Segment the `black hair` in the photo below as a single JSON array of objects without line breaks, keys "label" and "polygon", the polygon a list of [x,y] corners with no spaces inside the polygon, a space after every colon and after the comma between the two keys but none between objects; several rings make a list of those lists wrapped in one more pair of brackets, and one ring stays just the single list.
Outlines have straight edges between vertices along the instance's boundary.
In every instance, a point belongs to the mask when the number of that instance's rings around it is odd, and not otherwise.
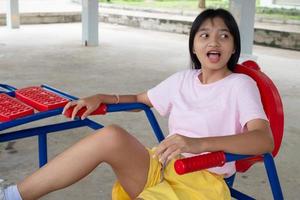
[{"label": "black hair", "polygon": [[191,59],[191,64],[193,69],[201,69],[201,64],[196,55],[193,51],[194,47],[194,40],[195,36],[198,31],[199,27],[202,25],[205,20],[209,19],[213,19],[217,17],[219,17],[223,20],[229,31],[233,37],[234,41],[234,45],[235,51],[230,58],[227,64],[228,69],[232,71],[233,71],[238,61],[240,56],[241,46],[240,38],[240,34],[237,23],[232,15],[229,11],[222,9],[207,9],[199,14],[194,21],[191,28],[189,38],[189,51]]}]

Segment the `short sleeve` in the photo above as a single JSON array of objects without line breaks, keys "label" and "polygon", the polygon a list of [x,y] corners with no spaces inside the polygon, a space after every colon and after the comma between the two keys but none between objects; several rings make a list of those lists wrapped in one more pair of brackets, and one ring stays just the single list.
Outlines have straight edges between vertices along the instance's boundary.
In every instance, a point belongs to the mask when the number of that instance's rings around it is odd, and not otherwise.
[{"label": "short sleeve", "polygon": [[178,87],[179,79],[179,73],[177,73],[172,75],[153,88],[149,90],[148,90],[147,94],[150,101],[153,106],[158,112],[160,115],[165,116],[169,114],[172,107],[172,98],[174,98],[175,93]]},{"label": "short sleeve", "polygon": [[237,103],[239,114],[241,127],[245,127],[246,123],[254,119],[261,119],[268,120],[264,111],[263,106],[261,101],[261,97],[257,86],[255,81],[249,78],[242,84],[240,86],[238,94]]}]

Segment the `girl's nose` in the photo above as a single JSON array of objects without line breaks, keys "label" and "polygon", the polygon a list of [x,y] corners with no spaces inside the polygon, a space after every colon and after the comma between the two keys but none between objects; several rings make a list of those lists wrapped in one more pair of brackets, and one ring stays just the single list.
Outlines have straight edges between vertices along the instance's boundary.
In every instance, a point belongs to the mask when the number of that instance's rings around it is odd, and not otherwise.
[{"label": "girl's nose", "polygon": [[210,47],[219,47],[220,46],[218,42],[216,41],[212,41],[207,45]]},{"label": "girl's nose", "polygon": [[218,40],[218,36],[216,35],[212,35],[210,38],[210,40],[208,44],[209,47],[219,47],[220,45]]}]

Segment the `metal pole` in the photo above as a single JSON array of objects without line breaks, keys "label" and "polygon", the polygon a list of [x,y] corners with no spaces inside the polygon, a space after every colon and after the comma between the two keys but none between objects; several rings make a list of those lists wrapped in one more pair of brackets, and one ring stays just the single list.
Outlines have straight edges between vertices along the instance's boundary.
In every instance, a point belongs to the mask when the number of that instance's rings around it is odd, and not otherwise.
[{"label": "metal pole", "polygon": [[82,0],[82,39],[83,45],[88,46],[98,46],[98,0]]},{"label": "metal pole", "polygon": [[20,18],[18,0],[8,0],[8,5],[6,19],[7,22],[7,26],[11,28],[19,28],[20,24]]},{"label": "metal pole", "polygon": [[254,37],[254,32],[255,10],[255,5],[256,1],[254,0],[230,0],[230,10],[237,22],[240,30],[241,38],[241,55],[242,59],[246,60],[248,58],[253,59],[254,57],[252,54],[253,45]]},{"label": "metal pole", "polygon": [[48,159],[47,154],[47,133],[42,133],[38,135],[38,139],[39,153],[39,166],[40,168],[46,164]]}]

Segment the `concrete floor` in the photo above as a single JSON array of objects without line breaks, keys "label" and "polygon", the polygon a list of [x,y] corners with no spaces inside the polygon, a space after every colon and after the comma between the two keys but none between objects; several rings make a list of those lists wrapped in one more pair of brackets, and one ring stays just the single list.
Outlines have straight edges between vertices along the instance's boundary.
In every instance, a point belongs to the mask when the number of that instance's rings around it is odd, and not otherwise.
[{"label": "concrete floor", "polygon": [[[176,71],[189,67],[188,50],[188,37],[184,35],[143,30],[114,25],[104,24],[99,25],[100,47],[81,47],[81,23],[74,24],[24,25],[19,29],[11,30],[0,26],[0,82],[20,88],[34,85],[47,84],[77,96],[83,97],[97,92],[126,94],[144,91],[152,87]],[[281,149],[276,161],[284,193],[286,199],[293,200],[299,199],[297,190],[300,186],[299,152],[300,140],[300,129],[298,120],[300,116],[300,69],[300,52],[255,46],[254,52],[263,71],[273,79],[281,94],[284,105],[285,117],[285,133]],[[15,182],[37,169],[37,148],[36,137],[17,141],[14,145],[14,151],[3,151],[5,144],[0,144],[0,178]],[[110,168],[104,165],[98,168],[86,178],[68,188],[48,195],[41,199],[50,200],[59,199],[72,200],[87,199],[92,200],[101,199],[105,200],[110,199],[110,190],[114,180],[114,176]],[[105,116],[92,117],[93,120],[106,124],[117,123],[131,132],[143,143],[148,146],[154,146],[156,142],[142,113],[116,113]],[[257,199],[266,200],[272,199],[263,165],[258,164],[244,174],[239,174],[235,185],[241,190],[254,195]],[[92,131],[86,128],[82,128],[49,135],[49,158],[53,157],[78,140]],[[64,121],[64,117],[58,117],[20,127],[29,127],[35,124],[44,124]],[[159,117],[159,121],[166,133],[166,120]]]}]

